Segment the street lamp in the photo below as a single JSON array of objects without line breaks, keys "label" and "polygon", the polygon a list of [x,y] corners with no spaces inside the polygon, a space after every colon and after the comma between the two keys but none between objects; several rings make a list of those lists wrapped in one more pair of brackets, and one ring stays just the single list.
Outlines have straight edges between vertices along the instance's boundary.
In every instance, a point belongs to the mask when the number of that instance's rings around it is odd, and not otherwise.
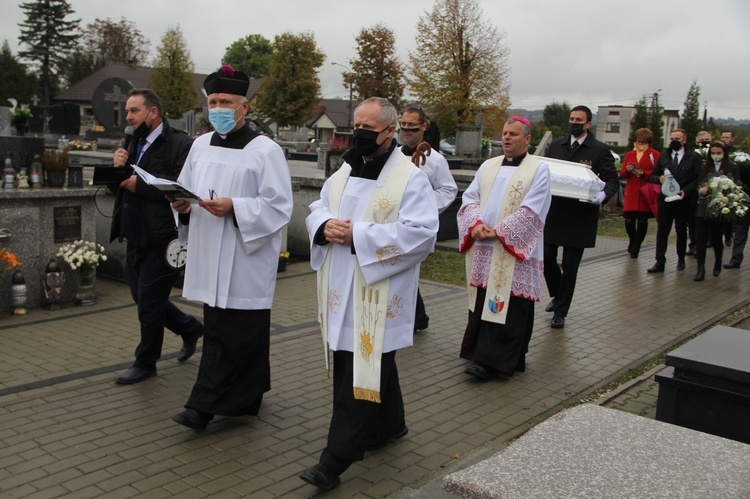
[{"label": "street lamp", "polygon": [[[351,132],[352,125],[352,108],[353,88],[353,84],[350,78],[349,85],[349,91],[350,89],[348,108],[348,125]],[[337,62],[333,62],[330,64],[334,65],[339,66],[347,70],[351,74],[352,72],[350,68]]]}]

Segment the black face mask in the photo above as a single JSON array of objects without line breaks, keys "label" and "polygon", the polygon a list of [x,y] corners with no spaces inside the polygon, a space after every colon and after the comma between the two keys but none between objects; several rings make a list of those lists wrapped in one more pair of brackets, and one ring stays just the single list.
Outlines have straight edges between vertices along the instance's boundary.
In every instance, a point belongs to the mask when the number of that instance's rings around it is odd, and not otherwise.
[{"label": "black face mask", "polygon": [[142,139],[148,137],[150,131],[150,127],[145,120],[137,127],[136,127],[133,133],[133,137],[136,139]]},{"label": "black face mask", "polygon": [[700,141],[699,144],[700,147],[708,147],[710,145],[710,141]]},{"label": "black face mask", "polygon": [[352,147],[358,151],[363,157],[369,157],[377,151],[382,144],[378,144],[377,140],[379,135],[389,128],[387,127],[380,131],[361,129],[354,129],[352,136]]},{"label": "black face mask", "polygon": [[677,140],[672,140],[669,146],[671,150],[675,151],[679,151],[682,147],[682,142],[681,142]]},{"label": "black face mask", "polygon": [[574,137],[580,137],[584,132],[584,124],[580,123],[569,123],[569,133]]}]

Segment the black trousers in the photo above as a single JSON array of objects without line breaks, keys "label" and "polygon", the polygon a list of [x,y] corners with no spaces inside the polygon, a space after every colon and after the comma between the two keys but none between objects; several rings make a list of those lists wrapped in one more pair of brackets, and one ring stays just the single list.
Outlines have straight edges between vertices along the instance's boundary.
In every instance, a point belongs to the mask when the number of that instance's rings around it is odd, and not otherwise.
[{"label": "black trousers", "polygon": [[695,250],[697,262],[699,266],[705,266],[707,247],[709,246],[713,248],[715,257],[714,268],[721,269],[724,246],[723,238],[726,230],[726,224],[721,221],[696,217],[696,245]]},{"label": "black trousers", "polygon": [[563,247],[562,262],[562,269],[557,262],[558,246],[544,243],[544,274],[549,293],[554,299],[555,304],[554,315],[567,316],[572,300],[574,294],[578,270],[583,256],[584,248],[570,247]]},{"label": "black trousers", "polygon": [[386,443],[405,426],[404,408],[395,359],[395,351],[382,354],[381,364],[381,403],[377,403],[355,399],[353,392],[353,352],[335,351],[333,357],[334,384],[333,397],[333,412],[329,429],[327,445],[320,457],[320,463],[328,466],[339,475],[355,461],[362,459],[367,446]]},{"label": "black trousers", "polygon": [[415,321],[415,325],[424,325],[429,322],[429,317],[426,313],[425,306],[419,288],[418,289],[416,302]]},{"label": "black trousers", "polygon": [[676,251],[679,260],[684,260],[686,252],[687,243],[688,217],[689,211],[695,208],[685,201],[677,201],[666,203],[661,196],[658,202],[658,221],[657,225],[656,258],[657,263],[665,264],[666,260],[666,252],[668,244],[668,238],[674,222],[677,238],[676,245]]},{"label": "black trousers", "polygon": [[750,227],[750,212],[748,212],[742,219],[731,223],[734,237],[733,241],[732,254],[730,261],[727,263],[740,265],[742,263],[744,256],[744,251],[748,236],[748,230]]},{"label": "black trousers", "polygon": [[128,282],[133,300],[137,305],[140,328],[140,343],[136,349],[134,367],[152,371],[161,355],[165,327],[180,336],[193,337],[201,334],[203,326],[197,319],[184,313],[169,300],[169,295],[177,277],[178,271],[168,266],[162,251],[154,248],[139,248],[134,245],[127,244],[126,269]]}]

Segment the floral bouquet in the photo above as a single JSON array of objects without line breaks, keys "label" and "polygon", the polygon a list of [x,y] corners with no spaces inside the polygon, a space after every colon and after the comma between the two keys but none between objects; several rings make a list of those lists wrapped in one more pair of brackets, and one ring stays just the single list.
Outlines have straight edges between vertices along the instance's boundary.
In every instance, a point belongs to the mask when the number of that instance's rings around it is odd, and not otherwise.
[{"label": "floral bouquet", "polygon": [[712,178],[708,184],[708,198],[707,213],[710,218],[733,219],[739,219],[745,216],[748,210],[750,203],[750,197],[736,184],[729,178],[724,175]]},{"label": "floral bouquet", "polygon": [[349,138],[345,136],[332,136],[328,141],[328,148],[329,154],[334,155],[341,155],[348,149],[349,145]]},{"label": "floral bouquet", "polygon": [[87,151],[92,150],[92,143],[90,142],[79,140],[73,140],[68,143],[68,150],[76,150]]},{"label": "floral bouquet", "polygon": [[750,155],[742,151],[736,151],[729,154],[730,160],[740,167],[743,168],[750,168]]},{"label": "floral bouquet", "polygon": [[58,251],[57,256],[62,258],[65,262],[69,264],[72,270],[82,269],[83,270],[90,270],[96,268],[100,261],[106,261],[107,257],[104,253],[105,249],[103,246],[89,241],[78,240],[71,243],[66,244],[60,247]]},{"label": "floral bouquet", "polygon": [[11,270],[17,267],[22,265],[21,263],[13,253],[9,252],[5,247],[0,250],[0,261],[3,265],[0,268],[0,275],[6,270]]}]

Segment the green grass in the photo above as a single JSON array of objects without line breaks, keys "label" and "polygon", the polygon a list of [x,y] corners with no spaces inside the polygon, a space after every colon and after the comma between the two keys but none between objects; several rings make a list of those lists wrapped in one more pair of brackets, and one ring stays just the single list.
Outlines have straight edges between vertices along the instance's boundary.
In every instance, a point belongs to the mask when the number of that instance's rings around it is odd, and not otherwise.
[{"label": "green grass", "polygon": [[451,251],[437,250],[428,256],[421,266],[420,277],[424,279],[451,285],[466,286],[465,271],[465,256],[455,251]]}]

